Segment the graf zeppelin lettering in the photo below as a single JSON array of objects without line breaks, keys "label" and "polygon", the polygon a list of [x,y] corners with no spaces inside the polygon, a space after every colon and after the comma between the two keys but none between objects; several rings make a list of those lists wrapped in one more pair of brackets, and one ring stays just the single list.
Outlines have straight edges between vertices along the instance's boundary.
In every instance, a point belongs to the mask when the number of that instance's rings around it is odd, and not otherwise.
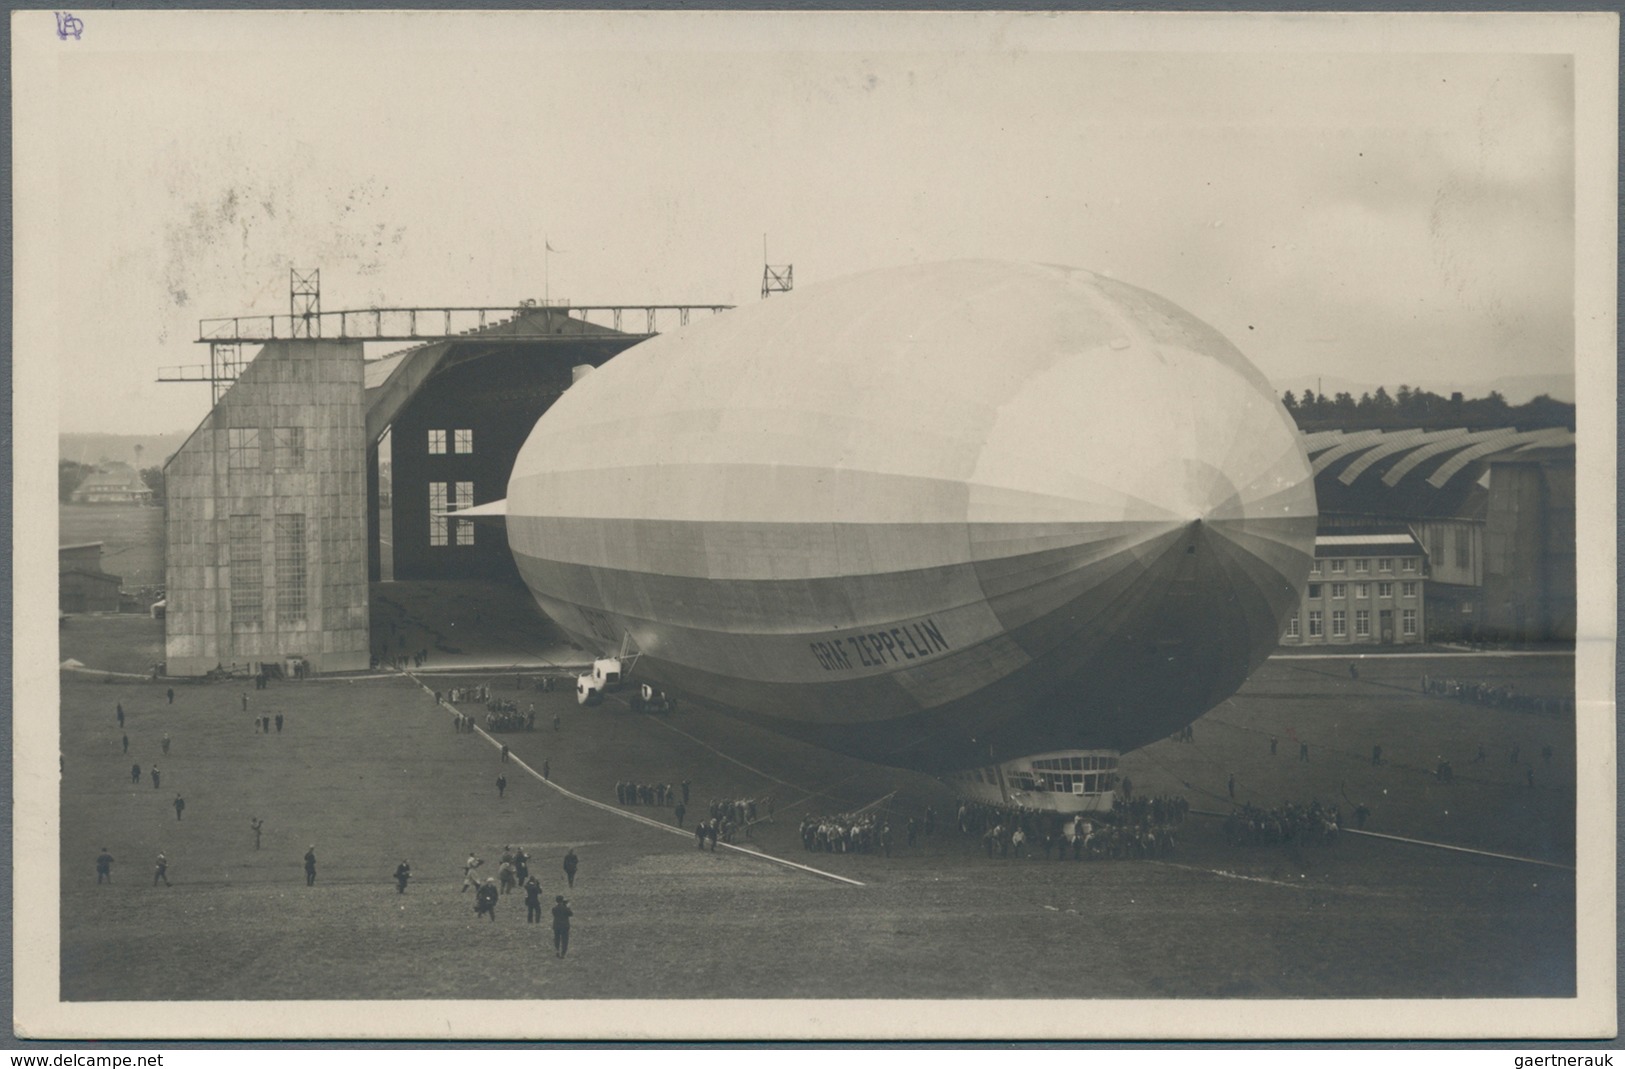
[{"label": "graf zeppelin lettering", "polygon": [[933,619],[928,619],[885,630],[857,634],[808,644],[824,671],[849,671],[864,667],[878,667],[931,657],[951,648]]}]

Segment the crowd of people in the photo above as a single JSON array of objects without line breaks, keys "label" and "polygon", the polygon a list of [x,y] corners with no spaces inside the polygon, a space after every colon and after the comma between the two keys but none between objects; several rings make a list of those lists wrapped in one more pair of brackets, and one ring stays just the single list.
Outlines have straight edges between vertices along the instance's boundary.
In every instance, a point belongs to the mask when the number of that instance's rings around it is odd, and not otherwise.
[{"label": "crowd of people", "polygon": [[484,719],[484,728],[490,732],[505,732],[534,731],[536,714],[534,705],[530,706],[528,712],[521,712],[513,701],[494,699],[487,702],[487,712]]},{"label": "crowd of people", "polygon": [[1322,806],[1318,800],[1307,804],[1289,802],[1267,809],[1246,804],[1233,811],[1224,821],[1223,834],[1227,844],[1238,846],[1280,845],[1285,844],[1310,845],[1329,845],[1336,842],[1341,826],[1341,818],[1337,806]]},{"label": "crowd of people", "polygon": [[686,805],[689,785],[686,781],[677,788],[668,783],[650,784],[643,784],[630,781],[617,781],[616,786],[617,803],[624,805],[637,805],[665,807],[681,803]]},{"label": "crowd of people", "polygon": [[1573,697],[1542,697],[1518,692],[1513,684],[1499,684],[1424,675],[1422,679],[1422,691],[1426,693],[1497,708],[1507,708],[1515,711],[1550,715],[1573,714],[1575,706]]},{"label": "crowd of people", "polygon": [[875,812],[861,812],[807,817],[801,823],[800,834],[805,850],[812,852],[841,853],[871,853],[882,852],[889,857],[893,846],[893,834],[889,822]]},{"label": "crowd of people", "polygon": [[1157,796],[1115,800],[1109,813],[1067,814],[1021,806],[960,800],[955,823],[962,834],[979,835],[989,858],[1036,857],[1041,853],[1046,860],[1115,860],[1166,856],[1176,848],[1175,834],[1189,810],[1188,802],[1180,796]]}]

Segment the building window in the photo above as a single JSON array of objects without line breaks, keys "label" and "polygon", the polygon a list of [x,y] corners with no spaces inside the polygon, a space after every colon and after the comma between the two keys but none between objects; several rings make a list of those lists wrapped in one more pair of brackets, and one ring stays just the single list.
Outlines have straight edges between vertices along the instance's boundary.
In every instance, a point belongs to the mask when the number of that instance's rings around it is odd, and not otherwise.
[{"label": "building window", "polygon": [[1309,574],[1313,576],[1318,576],[1322,574],[1322,566],[1319,559],[1313,561],[1312,566]]},{"label": "building window", "polygon": [[1369,573],[1369,559],[1361,558],[1354,561],[1354,571],[1357,573]]},{"label": "building window", "polygon": [[1308,586],[1308,592],[1307,596],[1312,599],[1319,599],[1322,595],[1322,584],[1318,583],[1310,583]]},{"label": "building window", "polygon": [[1471,568],[1471,532],[1466,526],[1458,526],[1455,531],[1455,565],[1460,568]]},{"label": "building window", "polygon": [[1332,637],[1346,637],[1347,633],[1346,614],[1345,610],[1332,610]]},{"label": "building window", "polygon": [[1321,610],[1310,610],[1308,616],[1308,635],[1312,638],[1323,636],[1323,618]]},{"label": "building window", "polygon": [[1330,562],[1330,569],[1333,574],[1341,574],[1345,573],[1346,563],[1343,559],[1335,559]]},{"label": "building window", "polygon": [[454,451],[458,454],[471,454],[473,450],[471,429],[457,429],[453,431],[454,441]]},{"label": "building window", "polygon": [[1356,599],[1367,599],[1369,595],[1369,583],[1356,583],[1354,587]]},{"label": "building window", "polygon": [[1402,583],[1402,593],[1404,598],[1415,598],[1417,595],[1418,583],[1414,581],[1407,581]]},{"label": "building window", "polygon": [[1356,637],[1370,637],[1370,615],[1369,610],[1356,610],[1355,618]]},{"label": "building window", "polygon": [[306,518],[304,514],[277,514],[275,518],[275,575],[277,620],[279,624],[295,624],[304,622],[307,613]]},{"label": "building window", "polygon": [[260,625],[263,619],[262,568],[260,538],[261,526],[258,515],[232,515],[229,519],[229,544],[231,621],[233,626]]},{"label": "building window", "polygon": [[1343,583],[1333,583],[1331,586],[1331,597],[1334,599],[1344,599],[1346,596],[1347,584]]},{"label": "building window", "polygon": [[[473,545],[475,525],[471,520],[454,521],[455,529],[455,544],[461,546]],[[459,482],[455,484],[456,496],[452,504],[452,508],[464,508],[473,506],[473,482]]]},{"label": "building window", "polygon": [[1300,622],[1298,613],[1292,613],[1289,619],[1287,632],[1288,636],[1295,639],[1300,636]]},{"label": "building window", "polygon": [[430,482],[429,487],[429,542],[431,546],[445,546],[449,543],[447,537],[448,523],[445,514],[447,507],[447,482]]},{"label": "building window", "polygon": [[275,466],[278,470],[302,470],[305,464],[305,452],[304,429],[299,427],[289,428],[274,428]]},{"label": "building window", "polygon": [[1381,572],[1392,572],[1393,568],[1393,558],[1380,558],[1378,561],[1378,570]]},{"label": "building window", "polygon": [[432,455],[444,455],[447,451],[446,430],[428,430],[428,452]]},{"label": "building window", "polygon": [[1393,582],[1378,582],[1377,597],[1384,599],[1391,599],[1393,596]]},{"label": "building window", "polygon": [[1413,609],[1404,609],[1402,612],[1402,628],[1404,636],[1415,636],[1417,633],[1417,610]]},{"label": "building window", "polygon": [[239,470],[254,470],[260,468],[258,429],[233,428],[228,430],[228,442],[229,468]]},{"label": "building window", "polygon": [[1415,572],[1417,569],[1417,563],[1416,558],[1402,558],[1401,563],[1402,571],[1407,572]]}]

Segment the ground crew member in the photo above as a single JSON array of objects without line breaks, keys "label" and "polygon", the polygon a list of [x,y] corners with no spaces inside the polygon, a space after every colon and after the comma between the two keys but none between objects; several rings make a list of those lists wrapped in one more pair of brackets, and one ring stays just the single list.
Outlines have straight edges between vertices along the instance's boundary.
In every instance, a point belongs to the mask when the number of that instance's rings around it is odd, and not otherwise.
[{"label": "ground crew member", "polygon": [[307,886],[313,886],[316,878],[316,857],[313,843],[309,848],[304,856],[304,865],[307,883]]},{"label": "ground crew member", "polygon": [[560,730],[560,717],[556,712],[553,718],[553,728],[556,733]]},{"label": "ground crew member", "polygon": [[96,860],[97,883],[100,884],[105,881],[111,884],[111,865],[114,860],[104,845]]},{"label": "ground crew member", "polygon": [[509,756],[509,748],[506,744],[502,744],[500,751],[500,758],[503,763],[507,763]]},{"label": "ground crew member", "polygon": [[562,958],[566,955],[569,941],[571,911],[564,896],[556,896],[556,903],[551,912],[556,956]]},{"label": "ground crew member", "polygon": [[539,882],[535,876],[531,876],[525,881],[524,888],[526,897],[527,913],[527,923],[540,923],[542,915],[542,908],[540,902],[541,888]]},{"label": "ground crew member", "polygon": [[155,887],[160,880],[164,881],[165,886],[172,886],[167,878],[167,858],[165,854],[160,852],[157,856],[153,881]]},{"label": "ground crew member", "polygon": [[566,875],[569,887],[573,888],[573,883],[578,867],[578,858],[572,847],[563,858],[563,868]]},{"label": "ground crew member", "polygon": [[483,864],[483,859],[479,859],[471,852],[465,863],[465,880],[460,892],[465,892],[472,886],[478,889],[480,883],[474,874],[476,869]]},{"label": "ground crew member", "polygon": [[125,717],[122,707],[122,703],[118,703],[116,706],[116,714],[118,726],[122,729],[124,727]]},{"label": "ground crew member", "polygon": [[499,793],[499,799],[503,797],[507,783],[505,775],[499,772],[496,783]]},{"label": "ground crew member", "polygon": [[275,716],[276,733],[281,733],[284,720],[283,714],[279,713]]},{"label": "ground crew member", "polygon": [[263,822],[256,816],[251,819],[251,830],[253,831],[256,851],[260,849],[261,833]]},{"label": "ground crew member", "polygon": [[683,803],[678,802],[675,807],[674,813],[676,822],[679,827],[683,826],[686,809]]},{"label": "ground crew member", "polygon": [[550,762],[544,759],[542,766],[542,773],[544,780],[550,780]]},{"label": "ground crew member", "polygon": [[127,734],[123,734],[122,737],[122,750],[124,754],[128,754],[128,748],[129,742]]},{"label": "ground crew member", "polygon": [[167,698],[168,704],[172,705],[174,700],[174,692],[173,688],[167,688]]},{"label": "ground crew member", "polygon": [[161,773],[157,766],[152,766],[150,770],[150,775],[153,788],[157,790],[160,786],[160,781]]},{"label": "ground crew member", "polygon": [[139,783],[141,778],[141,767],[137,762],[131,765],[131,775],[132,783]]},{"label": "ground crew member", "polygon": [[475,911],[476,915],[487,914],[492,922],[494,922],[494,910],[498,900],[499,893],[494,879],[489,879],[476,890]]},{"label": "ground crew member", "polygon": [[404,894],[411,875],[409,863],[404,858],[395,871],[394,876],[397,883],[398,890],[398,894]]},{"label": "ground crew member", "polygon": [[180,793],[177,793],[175,800],[173,804],[176,812],[178,821],[182,820],[182,814],[186,804]]},{"label": "ground crew member", "polygon": [[1233,773],[1229,775],[1227,787],[1229,798],[1233,803],[1235,796],[1235,777]]}]

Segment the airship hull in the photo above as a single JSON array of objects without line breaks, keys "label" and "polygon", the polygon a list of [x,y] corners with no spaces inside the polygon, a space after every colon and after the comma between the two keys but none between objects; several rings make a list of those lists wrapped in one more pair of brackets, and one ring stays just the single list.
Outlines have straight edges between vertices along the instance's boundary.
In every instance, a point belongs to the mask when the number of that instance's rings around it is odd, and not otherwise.
[{"label": "airship hull", "polygon": [[1078,270],[975,262],[877,272],[738,311],[632,348],[575,385],[538,424],[517,461],[508,492],[508,532],[517,565],[543,610],[584,646],[638,651],[638,675],[816,744],[882,762],[941,771],[1017,755],[1064,749],[1132,749],[1187,723],[1235,691],[1271,649],[1309,571],[1315,523],[1312,481],[1294,428],[1257,372],[1217,334],[1156,297]]}]

